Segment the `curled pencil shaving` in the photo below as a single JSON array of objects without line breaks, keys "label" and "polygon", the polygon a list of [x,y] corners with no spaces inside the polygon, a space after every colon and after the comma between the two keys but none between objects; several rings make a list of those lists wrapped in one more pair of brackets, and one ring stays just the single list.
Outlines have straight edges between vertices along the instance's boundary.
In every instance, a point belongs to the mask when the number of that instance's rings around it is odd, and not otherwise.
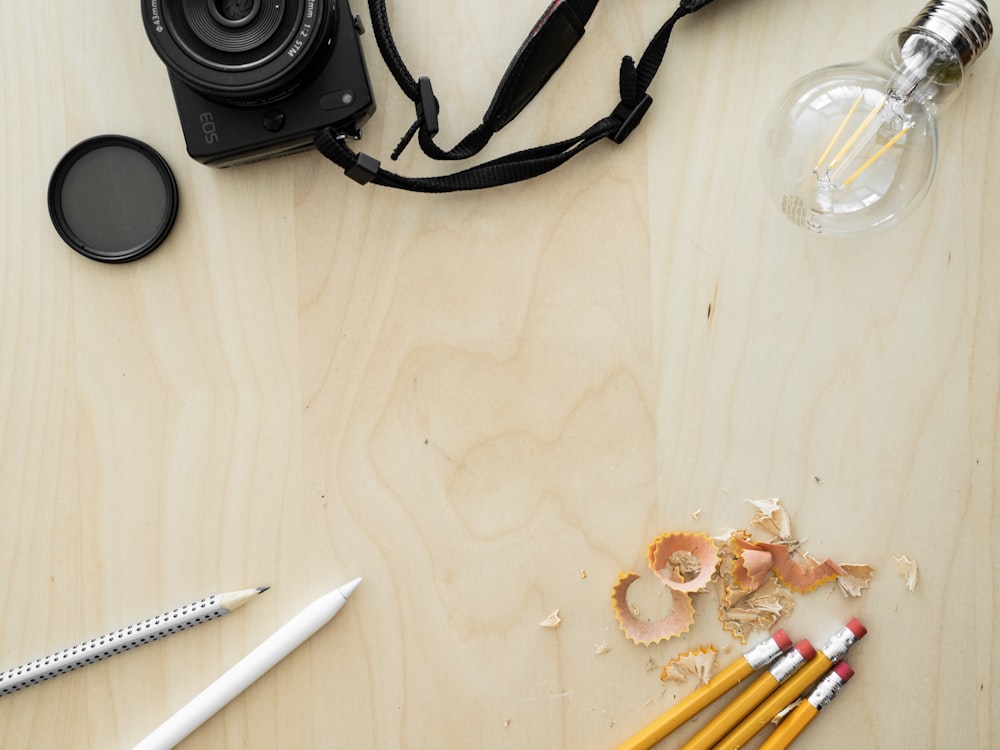
[{"label": "curled pencil shaving", "polygon": [[672,608],[668,615],[661,620],[653,622],[640,619],[629,605],[627,598],[628,588],[641,577],[633,572],[620,574],[619,579],[613,588],[611,596],[616,617],[620,627],[627,637],[637,644],[648,645],[681,635],[689,630],[694,621],[694,607],[687,592],[669,588],[672,596]]},{"label": "curled pencil shaving", "polygon": [[660,536],[651,543],[647,552],[647,559],[651,568],[659,579],[671,589],[691,593],[703,590],[714,574],[718,561],[718,550],[714,541],[703,534],[693,533],[668,533]]},{"label": "curled pencil shaving", "polygon": [[834,579],[843,571],[832,559],[821,562],[810,556],[798,552],[798,543],[790,540],[780,543],[752,541],[744,532],[737,532],[729,539],[732,574],[731,586],[747,591],[754,591],[764,582],[771,571],[790,589],[800,592],[811,591],[822,584]]},{"label": "curled pencil shaving", "polygon": [[733,560],[733,582],[740,588],[747,591],[756,590],[766,579],[773,565],[773,555],[767,550],[743,538],[734,536],[731,542],[734,549]]},{"label": "curled pencil shaving", "polygon": [[915,590],[918,576],[918,564],[916,560],[904,554],[894,555],[894,559],[897,561],[899,573],[904,577],[907,590],[911,592]]},{"label": "curled pencil shaving", "polygon": [[793,590],[802,593],[811,591],[825,583],[833,580],[838,576],[835,563],[831,560],[820,562],[809,556],[800,556],[801,563],[793,559],[788,546],[784,544],[758,543],[760,547],[770,552],[773,559],[773,569],[777,577],[787,586]]},{"label": "curled pencil shaving", "polygon": [[[648,548],[647,559],[658,578],[671,589],[675,600],[674,611],[661,623],[642,622],[629,609],[623,593],[633,579],[622,585],[628,575],[638,578],[637,574],[621,574],[616,592],[622,587],[620,603],[616,603],[616,616],[622,628],[632,640],[648,644],[686,631],[691,625],[686,620],[681,624],[679,593],[691,594],[711,585],[717,595],[719,615],[723,628],[745,644],[751,633],[769,629],[795,609],[795,593],[807,593],[834,579],[845,596],[858,597],[870,584],[876,574],[872,566],[857,564],[839,564],[830,559],[820,560],[802,551],[802,541],[792,538],[790,517],[779,499],[748,500],[756,509],[751,525],[770,535],[771,542],[755,541],[746,530],[732,530],[714,537],[691,533],[666,533],[657,538]],[[903,555],[895,557],[911,591],[916,582],[916,562]],[[683,611],[694,613],[689,598]]]},{"label": "curled pencil shaving", "polygon": [[710,680],[717,666],[716,658],[719,651],[713,646],[702,646],[695,650],[686,652],[675,657],[667,664],[662,667],[660,678],[661,682],[670,682],[683,683],[693,676],[698,678],[698,681],[704,684]]}]

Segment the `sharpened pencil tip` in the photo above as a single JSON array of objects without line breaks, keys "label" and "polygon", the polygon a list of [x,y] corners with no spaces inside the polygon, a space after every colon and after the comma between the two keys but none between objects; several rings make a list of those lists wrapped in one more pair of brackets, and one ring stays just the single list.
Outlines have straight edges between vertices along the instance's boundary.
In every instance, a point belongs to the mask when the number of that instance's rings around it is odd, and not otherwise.
[{"label": "sharpened pencil tip", "polygon": [[258,594],[263,593],[267,591],[271,588],[269,585],[265,585],[257,588],[257,592]]}]

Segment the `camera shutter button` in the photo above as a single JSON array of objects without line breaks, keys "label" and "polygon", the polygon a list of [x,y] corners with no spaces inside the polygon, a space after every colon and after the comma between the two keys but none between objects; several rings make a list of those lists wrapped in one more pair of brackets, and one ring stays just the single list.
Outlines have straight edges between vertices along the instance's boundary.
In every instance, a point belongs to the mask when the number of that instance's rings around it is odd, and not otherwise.
[{"label": "camera shutter button", "polygon": [[284,127],[286,120],[284,113],[276,109],[270,109],[263,114],[262,119],[262,125],[267,131],[274,132],[278,132]]}]

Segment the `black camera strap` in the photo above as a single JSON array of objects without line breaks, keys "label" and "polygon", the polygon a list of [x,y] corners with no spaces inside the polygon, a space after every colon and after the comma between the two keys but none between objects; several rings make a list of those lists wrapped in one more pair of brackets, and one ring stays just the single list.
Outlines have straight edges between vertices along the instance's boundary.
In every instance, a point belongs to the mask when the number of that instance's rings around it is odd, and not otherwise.
[{"label": "black camera strap", "polygon": [[[416,178],[402,176],[384,169],[377,159],[349,147],[352,134],[326,127],[316,138],[315,147],[356,181],[418,192],[435,193],[482,189],[530,179],[549,172],[597,142],[608,139],[620,145],[636,127],[653,101],[647,91],[662,62],[673,28],[680,19],[708,5],[714,0],[680,0],[679,6],[653,37],[637,63],[629,56],[622,58],[619,75],[620,101],[613,111],[578,135],[559,142],[527,149],[448,175]],[[439,105],[428,77],[414,78],[403,63],[390,30],[385,0],[369,0],[369,9],[379,50],[400,88],[415,104],[417,118],[391,156],[395,160],[415,136],[426,155],[437,160],[462,160],[474,156],[486,146],[492,136],[514,119],[544,86],[582,36],[599,0],[554,0],[539,19],[509,65],[481,123],[449,151],[442,150],[433,140],[438,131]]]}]

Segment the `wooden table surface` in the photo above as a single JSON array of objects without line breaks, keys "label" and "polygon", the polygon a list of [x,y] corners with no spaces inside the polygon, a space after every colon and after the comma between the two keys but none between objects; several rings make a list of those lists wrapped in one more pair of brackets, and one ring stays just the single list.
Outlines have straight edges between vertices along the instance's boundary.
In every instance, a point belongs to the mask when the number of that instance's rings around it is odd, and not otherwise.
[{"label": "wooden table surface", "polygon": [[[1000,466],[1000,50],[988,50],[944,119],[938,179],[920,211],[899,227],[860,241],[832,242],[805,236],[770,207],[759,181],[759,128],[772,101],[798,74],[866,54],[919,10],[920,2],[722,0],[679,23],[646,120],[622,146],[604,142],[545,178],[488,192],[426,196],[355,184],[315,152],[219,171],[187,158],[165,70],[144,35],[137,2],[11,3],[3,15],[0,233],[0,606],[0,666],[9,667],[214,592],[270,584],[273,589],[232,615],[0,700],[0,734],[4,748],[128,748],[312,599],[357,575],[365,581],[335,620],[186,740],[183,748],[613,748],[694,687],[660,682],[660,667],[684,650],[714,644],[724,665],[744,647],[719,628],[710,594],[701,594],[690,634],[644,648],[624,638],[608,598],[620,571],[644,571],[646,546],[662,531],[748,528],[751,498],[781,497],[811,555],[874,565],[877,577],[858,600],[828,586],[799,598],[785,629],[820,643],[853,614],[871,631],[848,659],[858,674],[801,742],[810,748],[987,748],[1000,737],[1000,519],[995,508]],[[127,134],[154,145],[174,169],[182,196],[177,224],[164,245],[139,263],[104,266],[70,251],[50,225],[44,193],[54,164],[75,143],[102,132]],[[440,143],[449,147],[476,124],[513,52],[543,7],[530,0],[491,3],[389,2],[396,38],[412,72],[431,76],[442,105]],[[479,160],[576,134],[614,108],[619,57],[639,54],[673,5],[635,2],[600,5],[571,61]],[[414,116],[385,69],[370,31],[362,39],[379,105],[360,145],[384,161]],[[393,169],[416,176],[449,171],[412,147]],[[908,592],[893,555],[919,561],[917,588]],[[559,628],[538,626],[558,608]]]}]

